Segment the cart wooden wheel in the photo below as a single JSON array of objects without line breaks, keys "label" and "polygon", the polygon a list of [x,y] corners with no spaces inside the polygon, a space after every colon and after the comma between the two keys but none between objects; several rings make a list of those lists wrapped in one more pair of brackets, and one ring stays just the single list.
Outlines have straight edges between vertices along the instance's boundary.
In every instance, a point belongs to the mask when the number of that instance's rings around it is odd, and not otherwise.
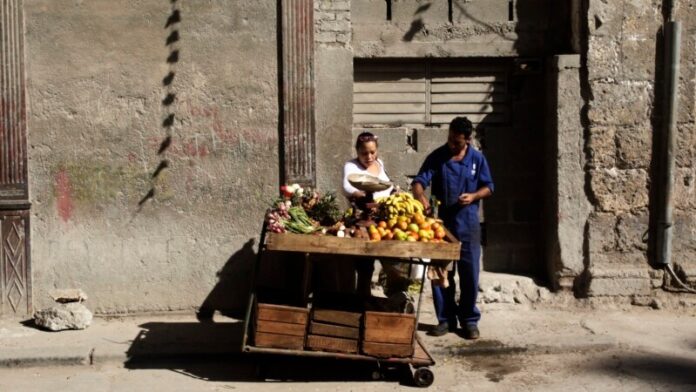
[{"label": "cart wooden wheel", "polygon": [[416,386],[424,388],[429,387],[434,381],[434,374],[429,368],[425,367],[421,367],[414,370],[413,375],[413,379]]}]

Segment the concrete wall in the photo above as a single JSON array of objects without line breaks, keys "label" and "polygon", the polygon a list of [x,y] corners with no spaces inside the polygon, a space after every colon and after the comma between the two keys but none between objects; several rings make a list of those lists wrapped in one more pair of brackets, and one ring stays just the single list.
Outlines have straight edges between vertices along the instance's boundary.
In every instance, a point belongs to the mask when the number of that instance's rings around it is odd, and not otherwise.
[{"label": "concrete wall", "polygon": [[[648,264],[648,245],[644,240],[650,218],[651,203],[656,203],[651,188],[661,174],[655,171],[657,160],[655,144],[661,129],[661,113],[663,68],[661,34],[663,20],[661,1],[631,0],[606,2],[591,0],[587,17],[589,32],[587,55],[588,105],[586,151],[587,155],[588,197],[594,206],[587,223],[586,249],[589,295],[600,296],[649,295],[655,284],[661,284],[660,273],[651,269]],[[696,48],[694,41],[696,30],[696,11],[690,2],[680,2],[675,18],[684,22],[679,100],[676,186],[673,263],[693,278],[696,271],[696,220],[692,219],[696,211],[696,191],[694,187],[696,141],[694,117],[696,64]]]},{"label": "concrete wall", "polygon": [[[569,24],[562,25],[558,22],[565,20],[566,10],[553,1],[543,0],[516,0],[511,8],[509,0],[455,0],[451,1],[409,0],[353,0],[353,44],[356,57],[450,57],[543,55],[559,45],[558,38],[564,35],[557,32],[559,28],[565,29]],[[549,34],[553,29],[557,34]]]},{"label": "concrete wall", "polygon": [[587,218],[592,208],[585,191],[585,162],[583,121],[581,115],[584,104],[581,88],[581,55],[560,55],[552,57],[547,65],[548,72],[547,77],[547,116],[545,152],[545,182],[543,198],[544,209],[543,216],[545,228],[545,252],[548,275],[551,285],[556,289],[573,290],[585,271],[584,241]]},{"label": "concrete wall", "polygon": [[[30,184],[32,207],[32,253],[35,307],[42,307],[51,301],[46,292],[53,288],[80,287],[90,296],[88,306],[101,313],[183,309],[201,305],[221,282],[228,284],[227,303],[209,306],[232,307],[246,289],[249,266],[267,202],[276,193],[278,178],[278,130],[276,1],[231,2],[220,0],[185,2],[122,0],[25,0],[28,93],[30,104],[29,133]],[[171,143],[161,155],[156,154],[171,132]],[[169,163],[155,179],[151,176],[165,159]],[[152,189],[155,197],[145,198]]]}]

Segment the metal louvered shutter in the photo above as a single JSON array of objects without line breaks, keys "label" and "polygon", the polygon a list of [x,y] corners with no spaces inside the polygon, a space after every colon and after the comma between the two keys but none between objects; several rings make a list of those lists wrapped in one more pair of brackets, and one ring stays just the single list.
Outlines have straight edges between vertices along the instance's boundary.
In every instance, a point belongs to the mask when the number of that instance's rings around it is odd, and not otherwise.
[{"label": "metal louvered shutter", "polygon": [[382,61],[356,61],[355,65],[353,113],[354,126],[446,126],[456,116],[466,116],[475,124],[483,123],[501,125],[509,123],[510,115],[507,80],[508,68],[504,65],[486,65],[466,63],[436,62],[425,60],[409,62]]},{"label": "metal louvered shutter", "polygon": [[384,63],[377,62],[361,64],[355,67],[353,107],[354,124],[382,124],[389,125],[412,124],[425,124],[427,120],[426,115],[426,88],[425,65],[421,63]]}]

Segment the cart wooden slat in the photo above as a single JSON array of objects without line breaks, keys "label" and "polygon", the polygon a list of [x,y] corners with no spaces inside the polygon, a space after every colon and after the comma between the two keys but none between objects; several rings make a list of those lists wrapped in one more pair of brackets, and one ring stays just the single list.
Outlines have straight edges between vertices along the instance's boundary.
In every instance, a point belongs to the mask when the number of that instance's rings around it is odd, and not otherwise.
[{"label": "cart wooden slat", "polygon": [[460,256],[460,242],[448,233],[448,242],[432,243],[400,241],[372,241],[356,238],[342,238],[325,235],[311,235],[287,233],[267,233],[266,244],[266,249],[273,251],[287,251],[309,253],[338,254],[362,256],[430,259],[435,260],[457,260]]}]

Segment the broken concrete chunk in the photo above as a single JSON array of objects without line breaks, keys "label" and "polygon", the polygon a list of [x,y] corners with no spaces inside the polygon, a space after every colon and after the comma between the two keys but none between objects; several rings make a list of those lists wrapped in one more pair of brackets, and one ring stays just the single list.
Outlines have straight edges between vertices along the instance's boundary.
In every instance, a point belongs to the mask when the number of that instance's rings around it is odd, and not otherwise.
[{"label": "broken concrete chunk", "polygon": [[86,301],[88,297],[81,289],[58,289],[51,291],[49,295],[57,302],[61,303],[80,302]]},{"label": "broken concrete chunk", "polygon": [[72,303],[62,304],[35,312],[34,317],[34,321],[36,325],[52,331],[58,331],[70,329],[86,329],[91,323],[93,315],[83,304],[76,302],[70,302]]}]

